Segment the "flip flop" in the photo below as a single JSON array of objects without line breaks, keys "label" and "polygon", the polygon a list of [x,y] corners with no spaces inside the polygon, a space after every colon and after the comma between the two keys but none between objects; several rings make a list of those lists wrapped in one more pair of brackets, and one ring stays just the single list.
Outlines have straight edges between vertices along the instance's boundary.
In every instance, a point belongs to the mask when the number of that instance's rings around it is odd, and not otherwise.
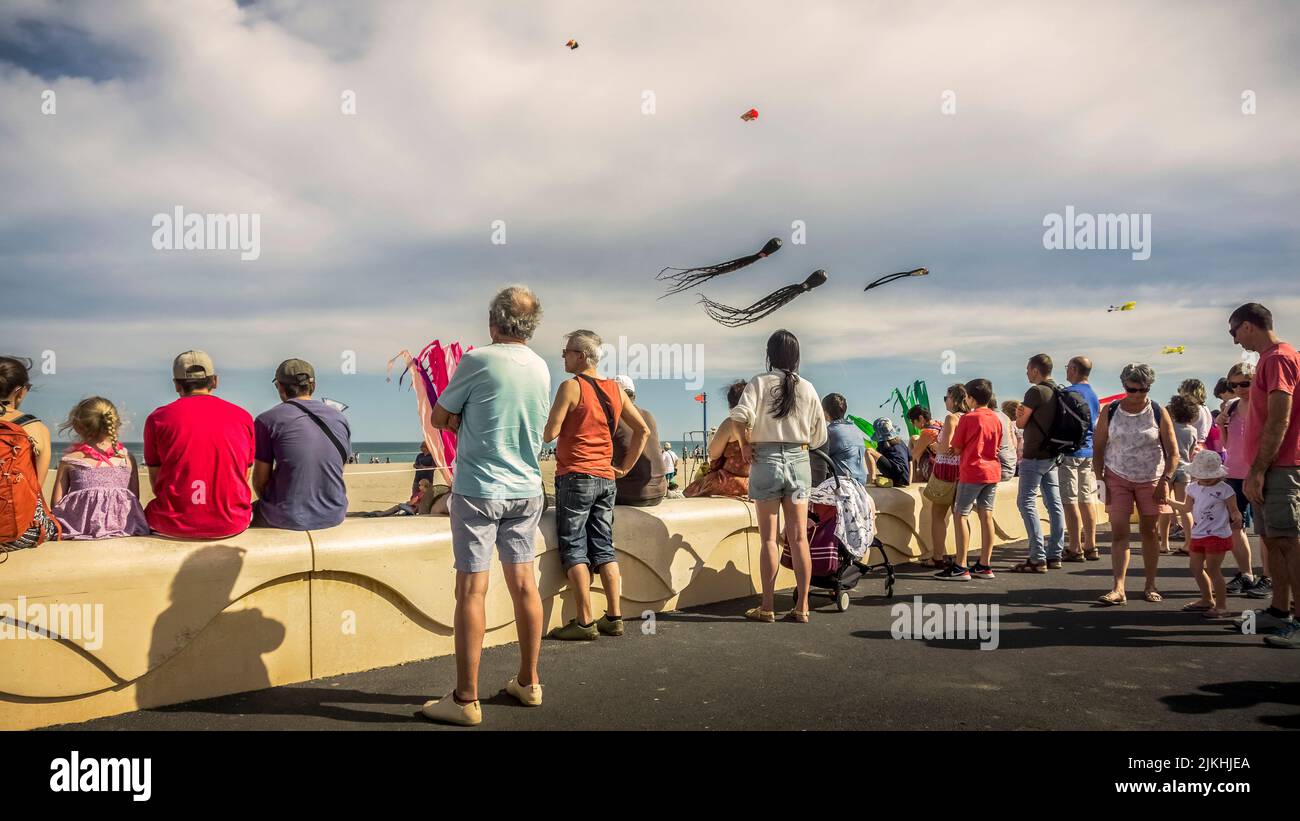
[{"label": "flip flop", "polygon": [[1157,590],[1146,590],[1143,595],[1146,602],[1153,603],[1158,603],[1164,601],[1162,596]]},{"label": "flip flop", "polygon": [[1123,596],[1116,597],[1116,593],[1112,592],[1099,596],[1097,600],[1101,605],[1112,606],[1121,606],[1126,604],[1127,599]]},{"label": "flip flop", "polygon": [[1192,602],[1185,605],[1181,608],[1183,612],[1200,612],[1207,613],[1213,611],[1213,606],[1209,605],[1203,605],[1196,602]]}]

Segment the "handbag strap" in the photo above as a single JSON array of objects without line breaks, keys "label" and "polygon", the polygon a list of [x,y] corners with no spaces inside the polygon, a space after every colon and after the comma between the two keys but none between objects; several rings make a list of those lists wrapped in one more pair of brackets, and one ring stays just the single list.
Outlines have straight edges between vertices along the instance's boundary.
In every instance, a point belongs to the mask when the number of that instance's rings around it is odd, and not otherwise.
[{"label": "handbag strap", "polygon": [[574,377],[584,380],[591,386],[604,413],[610,434],[611,442],[615,439],[616,431],[616,425],[611,403],[608,397],[600,390],[596,381],[591,377],[585,374],[578,374]]},{"label": "handbag strap", "polygon": [[348,454],[347,450],[322,419],[304,405],[294,400],[286,400],[286,403],[292,405],[297,408],[305,414],[324,432],[336,449],[345,464],[348,462]]}]

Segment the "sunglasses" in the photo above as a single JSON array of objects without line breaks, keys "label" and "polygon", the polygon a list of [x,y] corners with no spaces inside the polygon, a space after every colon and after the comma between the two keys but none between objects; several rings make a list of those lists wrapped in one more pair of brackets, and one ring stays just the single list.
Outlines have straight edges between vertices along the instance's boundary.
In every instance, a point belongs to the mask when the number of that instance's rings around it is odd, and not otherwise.
[{"label": "sunglasses", "polygon": [[1234,389],[1243,388],[1248,388],[1252,384],[1250,379],[1243,381],[1237,381],[1229,382],[1228,385]]},{"label": "sunglasses", "polygon": [[1235,341],[1239,330],[1241,326],[1240,322],[1237,326],[1230,326],[1228,331],[1231,338]]},{"label": "sunglasses", "polygon": [[1145,394],[1150,392],[1150,388],[1138,388],[1125,385],[1125,391],[1130,394]]}]

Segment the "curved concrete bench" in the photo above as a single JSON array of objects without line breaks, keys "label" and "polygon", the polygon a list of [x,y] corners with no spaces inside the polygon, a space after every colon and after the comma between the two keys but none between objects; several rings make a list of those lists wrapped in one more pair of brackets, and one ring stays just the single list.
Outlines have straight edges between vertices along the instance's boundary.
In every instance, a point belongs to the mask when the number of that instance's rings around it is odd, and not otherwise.
[{"label": "curved concrete bench", "polygon": [[[453,652],[454,569],[447,517],[403,517],[384,519],[349,519],[338,527],[307,533],[259,529],[220,541],[181,541],[150,537],[54,543],[8,555],[0,571],[0,649],[0,730],[45,726],[395,664]],[[759,541],[752,504],[732,498],[667,500],[654,508],[617,507],[614,536],[623,578],[623,609],[628,616],[750,596],[758,592]],[[895,563],[928,554],[929,506],[915,489],[873,488],[881,540]],[[557,549],[553,511],[547,511],[539,527],[537,577],[547,628],[562,624],[574,615]],[[515,641],[512,607],[498,563],[494,562],[487,603],[487,646]],[[1023,538],[1013,481],[1000,487],[995,518],[1003,539]],[[880,594],[879,580],[869,577],[860,589],[865,595]],[[28,624],[53,630],[49,639],[28,636]],[[777,587],[793,588],[793,574],[782,568]],[[598,611],[606,606],[598,579],[592,602]]]}]

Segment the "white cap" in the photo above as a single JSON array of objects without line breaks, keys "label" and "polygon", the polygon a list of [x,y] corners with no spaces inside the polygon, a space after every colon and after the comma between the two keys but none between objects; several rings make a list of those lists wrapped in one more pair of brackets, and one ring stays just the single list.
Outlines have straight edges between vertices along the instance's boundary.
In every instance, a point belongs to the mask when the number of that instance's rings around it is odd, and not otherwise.
[{"label": "white cap", "polygon": [[623,390],[628,394],[635,395],[635,386],[633,381],[629,376],[622,374],[614,376],[614,380],[619,383]]}]

